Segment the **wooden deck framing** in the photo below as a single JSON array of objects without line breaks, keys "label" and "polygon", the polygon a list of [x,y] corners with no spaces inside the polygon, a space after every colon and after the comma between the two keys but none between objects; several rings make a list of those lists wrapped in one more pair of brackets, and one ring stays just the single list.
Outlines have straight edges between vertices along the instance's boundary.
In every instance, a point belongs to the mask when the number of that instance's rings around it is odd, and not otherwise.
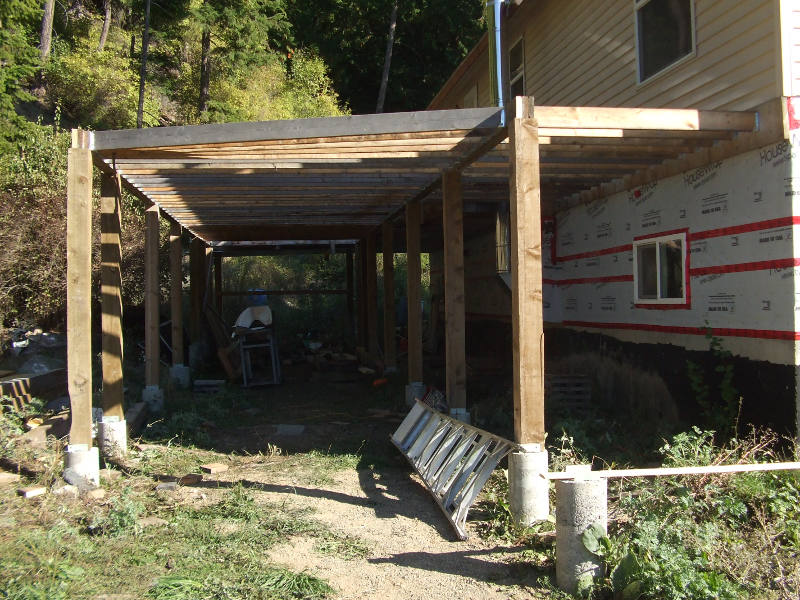
[{"label": "wooden deck framing", "polygon": [[[788,138],[786,102],[779,98],[752,113],[696,110],[533,106],[533,98],[520,100],[516,119],[506,128],[501,126],[501,111],[495,108],[432,111],[256,123],[244,123],[76,133],[68,171],[68,267],[70,392],[74,406],[73,438],[85,441],[91,396],[89,295],[88,232],[91,191],[90,161],[154,208],[148,215],[148,230],[156,233],[159,211],[175,225],[172,230],[172,274],[176,280],[181,227],[191,233],[192,340],[199,335],[209,245],[248,242],[269,244],[281,240],[351,240],[360,240],[354,286],[351,255],[348,249],[348,307],[352,314],[352,288],[358,288],[358,328],[362,344],[377,347],[374,269],[378,233],[390,234],[393,224],[404,220],[408,258],[408,365],[410,381],[423,381],[420,300],[421,202],[445,201],[447,297],[448,387],[453,389],[453,406],[464,405],[463,324],[463,250],[459,224],[465,203],[511,202],[514,285],[513,311],[516,433],[519,442],[544,441],[542,377],[540,216],[575,202],[587,201]],[[103,334],[113,335],[120,317],[112,302],[104,304]],[[148,383],[154,381],[158,339],[149,341]],[[148,265],[157,264],[157,237],[148,240]],[[147,330],[157,336],[157,306],[147,311],[156,324]],[[158,282],[148,276],[148,299]],[[384,257],[392,250],[383,240]],[[103,212],[111,215],[109,201]]]}]

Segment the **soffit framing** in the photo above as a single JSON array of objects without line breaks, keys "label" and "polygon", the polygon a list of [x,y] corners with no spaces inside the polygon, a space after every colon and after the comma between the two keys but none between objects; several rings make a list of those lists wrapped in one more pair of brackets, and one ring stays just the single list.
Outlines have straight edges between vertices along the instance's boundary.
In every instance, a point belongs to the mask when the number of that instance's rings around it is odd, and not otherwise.
[{"label": "soffit framing", "polygon": [[[406,202],[415,199],[437,202],[441,171],[462,168],[464,203],[493,203],[507,201],[510,170],[508,141],[496,107],[302,120],[94,132],[91,144],[96,165],[118,173],[129,188],[156,204],[175,220],[205,241],[359,238],[389,219],[401,219]],[[757,128],[756,113],[660,109],[636,109],[538,106],[534,110],[540,144],[540,175],[544,213],[551,213],[556,203],[589,195],[612,185],[630,184],[664,170],[664,166],[691,157],[710,157],[709,150]]]}]

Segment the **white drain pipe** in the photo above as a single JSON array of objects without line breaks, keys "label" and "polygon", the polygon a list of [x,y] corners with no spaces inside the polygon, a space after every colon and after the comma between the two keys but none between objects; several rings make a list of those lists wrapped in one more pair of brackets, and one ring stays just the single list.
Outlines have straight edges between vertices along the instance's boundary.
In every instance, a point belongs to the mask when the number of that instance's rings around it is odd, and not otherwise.
[{"label": "white drain pipe", "polygon": [[505,0],[486,0],[486,4],[487,10],[491,5],[492,11],[486,11],[487,20],[494,35],[492,39],[490,30],[490,39],[489,43],[490,53],[494,55],[495,68],[496,98],[497,105],[501,110],[501,118],[500,127],[505,126],[505,106],[503,85],[502,64],[502,49],[501,8]]}]

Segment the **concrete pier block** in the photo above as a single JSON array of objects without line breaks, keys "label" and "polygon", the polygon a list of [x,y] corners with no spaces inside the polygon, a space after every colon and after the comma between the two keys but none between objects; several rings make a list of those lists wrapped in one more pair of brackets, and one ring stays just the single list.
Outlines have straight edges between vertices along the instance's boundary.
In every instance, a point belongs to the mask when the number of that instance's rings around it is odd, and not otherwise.
[{"label": "concrete pier block", "polygon": [[120,420],[117,416],[108,416],[101,419],[98,424],[98,444],[103,456],[111,458],[124,457],[127,453],[127,423],[125,419]]},{"label": "concrete pier block", "polygon": [[587,550],[581,537],[590,526],[597,524],[602,528],[603,532],[607,532],[607,482],[605,478],[593,477],[588,473],[576,473],[576,479],[556,481],[556,579],[558,587],[567,592],[574,594],[589,585],[594,578],[602,574],[602,559]]},{"label": "concrete pier block", "polygon": [[512,452],[509,456],[509,500],[512,516],[517,523],[524,526],[528,526],[547,519],[550,513],[549,492],[549,481],[540,475],[548,472],[548,452],[539,444],[527,444],[522,446],[520,451]]},{"label": "concrete pier block", "polygon": [[179,364],[175,364],[170,367],[169,376],[171,381],[180,387],[185,389],[189,388],[191,381],[191,374],[190,369],[187,365]]},{"label": "concrete pier block", "polygon": [[164,403],[164,399],[163,392],[159,386],[153,385],[148,385],[142,391],[142,400],[147,406],[148,410],[152,413],[159,413],[163,411]]},{"label": "concrete pier block", "polygon": [[99,452],[96,446],[90,447],[85,444],[71,444],[66,447],[64,458],[64,463],[65,469],[70,469],[78,475],[82,477],[96,486],[99,486]]}]

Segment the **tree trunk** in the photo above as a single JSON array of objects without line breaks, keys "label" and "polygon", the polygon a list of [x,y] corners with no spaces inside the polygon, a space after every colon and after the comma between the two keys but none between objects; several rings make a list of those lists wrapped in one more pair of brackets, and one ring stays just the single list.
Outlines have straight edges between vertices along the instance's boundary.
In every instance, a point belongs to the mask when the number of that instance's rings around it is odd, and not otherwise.
[{"label": "tree trunk", "polygon": [[45,0],[44,5],[44,10],[41,24],[40,43],[40,56],[43,63],[49,56],[51,48],[52,32],[54,13],[54,4],[55,0]]},{"label": "tree trunk", "polygon": [[391,13],[389,31],[383,70],[379,93],[375,113],[382,113],[385,99],[393,48],[398,10],[398,0],[395,0]]},{"label": "tree trunk", "polygon": [[110,28],[112,11],[112,5],[111,0],[103,0],[104,18],[103,25],[97,51],[102,52],[104,48]]},{"label": "tree trunk", "polygon": [[145,90],[146,70],[148,50],[149,40],[150,12],[150,0],[146,0],[145,21],[142,42],[142,49],[140,71],[139,94],[137,116],[137,128],[142,128],[143,124],[143,115]]},{"label": "tree trunk", "polygon": [[203,31],[202,35],[201,46],[200,84],[199,94],[198,109],[201,114],[207,111],[209,98],[210,72],[210,47],[211,37],[210,28],[206,27]]}]

